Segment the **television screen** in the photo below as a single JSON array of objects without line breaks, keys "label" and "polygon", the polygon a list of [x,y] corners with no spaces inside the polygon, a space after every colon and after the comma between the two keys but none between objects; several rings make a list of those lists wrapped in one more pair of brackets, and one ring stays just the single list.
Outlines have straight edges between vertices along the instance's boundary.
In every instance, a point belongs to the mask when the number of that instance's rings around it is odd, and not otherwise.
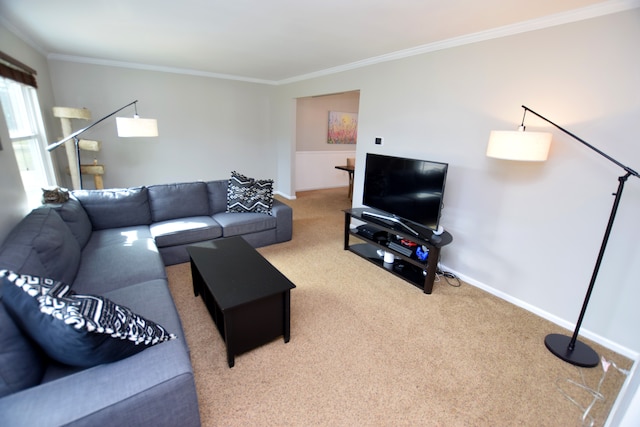
[{"label": "television screen", "polygon": [[369,207],[383,211],[401,219],[408,220],[432,230],[437,230],[439,222],[448,167],[447,163],[397,157],[368,153],[366,159],[363,198],[363,204]]}]

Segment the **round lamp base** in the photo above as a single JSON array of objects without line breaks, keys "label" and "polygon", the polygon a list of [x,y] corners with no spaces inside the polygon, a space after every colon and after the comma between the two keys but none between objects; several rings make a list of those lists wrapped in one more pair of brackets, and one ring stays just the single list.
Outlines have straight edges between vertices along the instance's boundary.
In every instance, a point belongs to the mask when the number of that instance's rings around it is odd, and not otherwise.
[{"label": "round lamp base", "polygon": [[569,345],[571,341],[571,337],[559,334],[548,334],[545,339],[545,344],[548,350],[560,359],[577,366],[584,367],[596,367],[599,363],[599,355],[590,347],[588,345],[576,340],[575,345],[573,350],[569,350]]}]

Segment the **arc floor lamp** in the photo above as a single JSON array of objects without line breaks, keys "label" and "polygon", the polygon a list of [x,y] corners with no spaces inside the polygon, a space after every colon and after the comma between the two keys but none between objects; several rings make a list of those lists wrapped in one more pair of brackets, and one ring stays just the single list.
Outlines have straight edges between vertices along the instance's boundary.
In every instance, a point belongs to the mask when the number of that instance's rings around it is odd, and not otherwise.
[{"label": "arc floor lamp", "polygon": [[637,172],[596,148],[579,137],[539,114],[523,105],[524,112],[521,125],[517,131],[492,131],[490,136],[486,154],[490,157],[509,160],[538,161],[546,161],[551,141],[551,133],[541,132],[525,132],[524,120],[528,111],[578,141],[620,167],[625,172],[618,178],[619,184],[615,196],[611,212],[596,262],[578,320],[571,338],[561,334],[550,334],[545,337],[545,344],[548,350],[556,356],[565,361],[574,365],[584,367],[593,367],[599,364],[599,358],[596,352],[588,345],[578,340],[579,331],[592,293],[614,221],[625,183],[630,176],[640,177]]},{"label": "arc floor lamp", "polygon": [[77,164],[76,166],[79,179],[79,186],[82,190],[82,179],[80,155],[80,141],[79,136],[93,127],[128,107],[133,105],[135,112],[133,118],[121,117],[116,117],[117,132],[119,137],[153,137],[158,136],[157,119],[144,119],[139,117],[137,111],[137,105],[138,99],[129,103],[94,122],[88,126],[69,135],[57,142],[48,145],[46,149],[50,152],[70,140],[74,141]]}]

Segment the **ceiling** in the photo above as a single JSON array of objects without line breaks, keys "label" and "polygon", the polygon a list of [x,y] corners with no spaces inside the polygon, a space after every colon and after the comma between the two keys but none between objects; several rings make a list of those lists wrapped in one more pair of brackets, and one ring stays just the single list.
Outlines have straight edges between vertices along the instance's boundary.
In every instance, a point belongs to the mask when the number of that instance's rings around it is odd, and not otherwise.
[{"label": "ceiling", "polygon": [[401,56],[413,54],[448,43],[462,43],[518,31],[591,17],[639,6],[640,0],[324,0],[90,0],[0,0],[0,19],[6,27],[50,58],[191,73],[273,83],[280,83]]}]

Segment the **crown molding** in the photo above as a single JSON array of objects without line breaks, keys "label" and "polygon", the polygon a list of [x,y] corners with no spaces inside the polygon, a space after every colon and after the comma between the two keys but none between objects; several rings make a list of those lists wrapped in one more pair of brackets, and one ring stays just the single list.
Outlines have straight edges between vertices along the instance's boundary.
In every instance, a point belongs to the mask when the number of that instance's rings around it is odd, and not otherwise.
[{"label": "crown molding", "polygon": [[278,83],[273,81],[226,74],[216,73],[190,69],[174,67],[152,65],[148,64],[136,63],[103,59],[52,53],[51,53],[47,55],[47,59],[51,60],[98,65],[141,70],[163,72],[168,73],[197,76],[211,78],[240,81],[261,84],[275,85]]},{"label": "crown molding", "polygon": [[640,7],[640,0],[613,0],[606,2],[566,12],[550,15],[544,17],[513,24],[427,44],[386,54],[347,64],[278,81],[277,85],[283,85],[329,75],[382,63],[461,46],[524,33],[612,14]]},{"label": "crown molding", "polygon": [[382,55],[310,73],[275,81],[175,67],[171,67],[68,55],[45,52],[38,44],[34,42],[0,15],[0,21],[6,28],[50,60],[63,61],[169,73],[204,77],[278,86],[330,75],[378,64],[456,47],[538,30],[594,18],[633,9],[640,7],[640,0],[612,0],[586,7],[505,26],[427,44]]}]

